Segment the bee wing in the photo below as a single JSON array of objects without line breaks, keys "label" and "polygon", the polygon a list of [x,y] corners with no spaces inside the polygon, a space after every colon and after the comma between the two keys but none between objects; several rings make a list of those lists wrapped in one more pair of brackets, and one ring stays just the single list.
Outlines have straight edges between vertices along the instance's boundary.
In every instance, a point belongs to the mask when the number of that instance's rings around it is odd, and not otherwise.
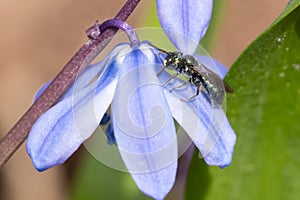
[{"label": "bee wing", "polygon": [[192,71],[193,70],[201,76],[205,85],[203,85],[207,90],[209,94],[210,100],[213,107],[217,107],[221,105],[222,105],[223,101],[225,97],[225,88],[224,83],[221,77],[200,63],[199,62],[197,66],[191,66]]},{"label": "bee wing", "polygon": [[220,76],[209,69],[204,65],[202,63],[198,62],[198,64],[194,66],[191,66],[191,69],[198,73],[206,80],[214,84],[216,87],[221,88],[225,88],[225,85],[221,77]]},{"label": "bee wing", "polygon": [[[218,75],[209,69],[204,65],[198,61],[200,67],[197,67],[200,74],[204,73],[206,72],[208,77],[209,76],[212,77],[208,79],[213,80],[221,79],[222,81],[222,78]],[[223,86],[221,87],[224,87],[226,92],[228,93],[232,93],[234,92],[233,88],[224,81],[223,82]],[[219,82],[218,80],[219,84],[221,84],[220,81]],[[201,68],[202,66],[202,70],[200,70]],[[216,84],[218,85],[217,82]],[[195,70],[197,70],[196,68]]]},{"label": "bee wing", "polygon": [[[232,93],[234,92],[233,88],[226,83],[227,82],[221,81],[224,83],[220,83],[222,82],[219,80],[222,80],[221,77],[209,69],[204,65],[198,61],[198,65],[196,66],[191,66],[191,70],[192,69],[208,79],[209,80],[215,83],[217,86],[222,87],[224,87],[226,92],[228,93]],[[222,86],[221,84],[222,84],[224,85]]]},{"label": "bee wing", "polygon": [[234,93],[234,91],[232,87],[230,86],[224,81],[225,92],[226,91],[228,93]]}]

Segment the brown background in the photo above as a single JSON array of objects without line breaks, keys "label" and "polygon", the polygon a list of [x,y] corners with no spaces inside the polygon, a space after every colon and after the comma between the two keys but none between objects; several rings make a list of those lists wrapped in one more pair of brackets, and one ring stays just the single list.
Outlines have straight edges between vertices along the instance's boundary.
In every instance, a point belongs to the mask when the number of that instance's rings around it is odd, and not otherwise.
[{"label": "brown background", "polygon": [[[71,56],[86,39],[84,32],[96,19],[102,20],[113,17],[125,0],[62,0],[58,1],[40,0],[1,0],[0,5],[0,22],[1,26],[0,39],[0,138],[8,131],[31,104],[33,96],[42,83],[54,77]],[[226,0],[225,5],[225,11],[221,15],[221,22],[216,33],[216,37],[211,54],[229,67],[245,47],[275,19],[287,4],[288,0]],[[33,167],[23,145],[4,168],[0,169],[0,199],[25,200],[30,199],[57,200],[66,199],[66,187],[64,183],[64,174],[59,166],[43,173],[36,172]],[[142,14],[153,1],[143,0],[128,22],[135,27],[139,27],[141,23],[138,15]]]}]

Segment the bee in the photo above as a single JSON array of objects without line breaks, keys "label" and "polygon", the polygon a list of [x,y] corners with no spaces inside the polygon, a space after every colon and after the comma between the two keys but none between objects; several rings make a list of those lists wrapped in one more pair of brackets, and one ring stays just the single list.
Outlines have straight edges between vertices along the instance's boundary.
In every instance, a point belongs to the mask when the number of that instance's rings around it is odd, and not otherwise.
[{"label": "bee", "polygon": [[153,46],[160,51],[160,54],[167,54],[163,60],[162,58],[163,64],[163,68],[159,71],[157,75],[158,75],[166,68],[177,72],[171,76],[166,82],[165,85],[171,80],[177,76],[181,75],[185,76],[188,80],[187,82],[170,90],[170,92],[183,87],[190,83],[196,86],[197,89],[196,94],[182,101],[190,101],[195,97],[199,95],[200,91],[203,91],[209,98],[212,107],[220,107],[223,102],[225,97],[225,93],[233,93],[233,89],[229,85],[224,82],[220,76],[209,69],[203,64],[194,57],[190,55],[185,55],[181,52],[169,52]]}]

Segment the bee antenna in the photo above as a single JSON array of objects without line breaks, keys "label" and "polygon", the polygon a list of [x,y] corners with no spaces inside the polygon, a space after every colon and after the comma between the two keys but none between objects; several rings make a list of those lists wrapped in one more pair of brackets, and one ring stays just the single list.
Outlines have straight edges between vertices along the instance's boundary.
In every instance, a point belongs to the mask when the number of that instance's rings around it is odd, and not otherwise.
[{"label": "bee antenna", "polygon": [[168,54],[168,52],[156,46],[149,42],[148,44],[154,48],[166,54]]}]

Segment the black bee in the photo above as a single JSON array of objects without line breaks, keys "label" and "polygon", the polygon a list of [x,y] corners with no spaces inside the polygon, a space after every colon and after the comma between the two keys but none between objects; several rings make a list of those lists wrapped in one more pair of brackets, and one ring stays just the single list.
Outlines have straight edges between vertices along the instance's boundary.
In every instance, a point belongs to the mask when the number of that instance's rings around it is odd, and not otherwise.
[{"label": "black bee", "polygon": [[171,91],[185,86],[186,84],[190,83],[196,86],[197,88],[196,94],[183,101],[188,101],[199,95],[200,91],[205,92],[208,96],[210,100],[212,107],[217,107],[221,106],[224,100],[225,96],[225,92],[232,93],[233,89],[227,84],[223,81],[221,77],[209,69],[201,63],[194,57],[190,55],[184,55],[180,52],[168,52],[153,46],[166,55],[163,61],[164,67],[158,72],[158,76],[165,68],[172,70],[176,70],[176,73],[170,77],[165,84],[169,82],[172,79],[181,74],[185,76],[189,80],[182,85],[174,88]]}]

